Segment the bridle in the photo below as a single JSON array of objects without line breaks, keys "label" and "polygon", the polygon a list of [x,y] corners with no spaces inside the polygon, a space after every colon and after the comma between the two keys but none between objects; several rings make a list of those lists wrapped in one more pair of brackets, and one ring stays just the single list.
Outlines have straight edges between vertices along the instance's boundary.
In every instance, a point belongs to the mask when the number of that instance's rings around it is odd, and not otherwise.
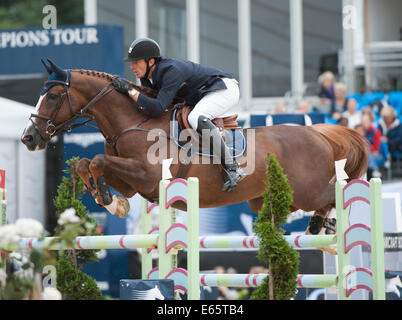
[{"label": "bridle", "polygon": [[[49,140],[42,136],[42,131],[44,130],[46,134],[50,139],[53,137],[65,132],[69,132],[78,127],[86,125],[87,126],[91,126],[88,122],[94,121],[93,115],[86,112],[89,108],[109,93],[114,90],[112,83],[110,83],[101,90],[95,97],[91,99],[85,107],[76,112],[73,111],[69,90],[70,85],[69,81],[50,80],[45,82],[45,86],[52,84],[63,85],[64,88],[59,99],[54,112],[50,117],[37,114],[31,114],[30,118],[29,118],[38,134],[46,141]],[[110,147],[115,148],[118,139],[123,135],[131,131],[150,132],[150,129],[141,128],[140,126],[151,118],[147,116],[138,123],[124,130],[116,136],[107,138],[101,130],[102,135],[104,135],[106,142]],[[59,124],[55,124],[54,121],[62,106],[67,96],[69,109],[72,116]],[[181,107],[184,103],[178,103],[165,110],[166,112]],[[39,125],[34,122],[32,118],[38,118],[46,121]],[[72,123],[79,118],[86,118],[89,120],[74,124]],[[169,135],[164,135],[169,139],[176,139]],[[99,129],[98,127],[92,126],[94,128]]]},{"label": "bridle", "polygon": [[[85,125],[89,126],[88,122],[95,120],[93,115],[87,112],[89,108],[112,91],[114,90],[114,86],[110,83],[106,86],[80,110],[76,112],[73,111],[69,90],[70,84],[67,78],[67,81],[51,80],[45,82],[45,86],[53,84],[58,85],[62,85],[64,88],[59,99],[54,112],[50,117],[32,113],[29,119],[32,123],[34,128],[43,140],[48,141],[42,136],[42,132],[44,129],[46,134],[50,139],[53,137],[65,132],[69,132],[78,127]],[[116,151],[115,147],[119,138],[129,132],[133,131],[146,132],[150,132],[151,130],[139,127],[149,120],[150,116],[147,116],[133,126],[127,128],[115,137],[106,137],[104,133],[100,130],[107,144]],[[57,125],[54,122],[67,96],[71,117]],[[180,163],[177,177],[185,177],[192,163],[184,164]],[[185,102],[181,103],[178,103],[166,109],[165,112],[171,111],[177,108],[181,108]],[[46,121],[39,125],[34,122],[32,118],[38,118]],[[75,124],[72,123],[79,118],[86,118],[89,120]],[[168,135],[164,134],[165,138],[176,140],[170,133]]]},{"label": "bridle", "polygon": [[[44,128],[46,134],[50,139],[54,136],[70,131],[77,127],[85,125],[89,122],[94,120],[93,116],[86,112],[90,107],[102,98],[114,90],[113,86],[109,84],[100,91],[95,97],[91,99],[85,107],[76,112],[73,111],[69,90],[70,84],[68,81],[50,80],[45,82],[45,86],[52,84],[63,85],[64,88],[59,99],[54,112],[50,117],[32,113],[29,119],[32,123],[37,133],[41,136],[44,141],[49,140],[42,136],[42,132]],[[54,121],[58,114],[67,96],[68,101],[68,105],[72,116],[59,124],[55,124]],[[72,125],[73,122],[79,118],[89,118],[86,121]],[[34,122],[32,118],[38,118],[46,121],[39,125]]]}]

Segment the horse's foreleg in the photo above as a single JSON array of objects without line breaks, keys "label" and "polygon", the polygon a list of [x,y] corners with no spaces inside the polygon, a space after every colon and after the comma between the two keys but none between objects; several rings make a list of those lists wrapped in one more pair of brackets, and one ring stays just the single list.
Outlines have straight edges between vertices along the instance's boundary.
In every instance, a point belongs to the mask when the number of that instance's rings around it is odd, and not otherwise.
[{"label": "horse's foreleg", "polygon": [[121,180],[115,172],[108,170],[107,165],[107,160],[105,155],[99,154],[90,161],[88,168],[93,180],[96,184],[95,188],[95,192],[92,193],[97,203],[98,204],[105,207],[111,214],[116,215],[122,218],[125,218],[130,208],[129,204],[126,198],[115,195],[112,196],[109,187],[109,183],[118,191],[122,193],[126,196],[130,197],[136,193],[130,186]]},{"label": "horse's foreleg", "polygon": [[[142,168],[140,163],[136,162],[134,159],[124,158],[109,155],[97,154],[89,164],[89,170],[96,184],[95,201],[100,205],[105,206],[110,213],[121,217],[125,217],[129,209],[129,202],[123,197],[131,198],[137,191],[135,185],[140,185],[146,192],[149,187],[155,187],[151,175]],[[121,193],[124,197],[118,196],[115,195],[111,197],[109,186],[113,187],[117,191]]]},{"label": "horse's foreleg", "polygon": [[83,159],[80,159],[77,165],[76,170],[77,173],[83,181],[88,190],[90,191],[92,195],[94,195],[96,191],[96,186],[94,182],[93,178],[89,170],[89,165],[91,160],[90,160],[86,158],[81,158]]},{"label": "horse's foreleg", "polygon": [[101,154],[98,154],[90,161],[89,166],[89,170],[91,174],[96,185],[96,191],[94,195],[95,200],[99,205],[103,206],[108,205],[112,203],[112,196],[104,176],[105,164],[105,155]]}]

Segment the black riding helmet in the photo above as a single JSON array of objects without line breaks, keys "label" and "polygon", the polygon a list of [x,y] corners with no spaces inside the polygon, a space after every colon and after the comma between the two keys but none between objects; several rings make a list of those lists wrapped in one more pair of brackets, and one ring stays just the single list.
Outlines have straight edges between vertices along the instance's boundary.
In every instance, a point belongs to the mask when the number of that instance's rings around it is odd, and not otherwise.
[{"label": "black riding helmet", "polygon": [[143,59],[158,58],[160,57],[160,48],[157,42],[151,39],[147,38],[139,38],[134,41],[131,45],[128,51],[128,55],[125,61],[130,61]]},{"label": "black riding helmet", "polygon": [[150,70],[152,66],[149,65],[149,60],[152,58],[159,59],[161,55],[160,54],[160,48],[157,42],[151,39],[147,38],[139,38],[134,41],[131,45],[128,51],[128,55],[125,61],[132,61],[144,59],[147,64],[147,69],[144,78],[148,77]]}]

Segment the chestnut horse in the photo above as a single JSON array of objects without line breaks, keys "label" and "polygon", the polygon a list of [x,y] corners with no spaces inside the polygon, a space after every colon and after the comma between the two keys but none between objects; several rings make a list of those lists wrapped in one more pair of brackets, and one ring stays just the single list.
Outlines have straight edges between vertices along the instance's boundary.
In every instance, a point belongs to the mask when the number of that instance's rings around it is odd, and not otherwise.
[{"label": "chestnut horse", "polygon": [[[122,197],[110,197],[109,185],[128,199],[138,193],[150,200],[158,199],[158,188],[162,175],[162,163],[150,161],[149,150],[156,143],[155,135],[149,139],[152,129],[158,128],[170,138],[170,122],[172,110],[168,110],[160,118],[151,118],[137,108],[136,103],[129,97],[115,91],[111,82],[114,76],[101,72],[85,70],[62,70],[49,60],[49,65],[44,64],[50,76],[39,100],[36,109],[37,114],[32,115],[21,139],[30,151],[43,149],[52,137],[74,127],[73,122],[79,118],[86,118],[94,121],[105,138],[105,154],[98,154],[92,159],[82,158],[78,164],[77,171],[98,204],[106,207],[113,213],[124,217],[128,209],[127,200]],[[212,163],[205,164],[200,161],[192,163],[185,176],[199,178],[199,196],[201,208],[223,206],[248,201],[252,211],[257,212],[261,209],[266,177],[266,167],[265,158],[267,154],[275,154],[286,175],[293,192],[292,210],[316,211],[315,215],[325,217],[328,211],[335,203],[335,174],[334,161],[347,158],[345,170],[350,179],[360,178],[367,170],[367,156],[366,145],[363,139],[356,131],[338,125],[319,124],[310,126],[290,126],[282,125],[244,129],[243,132],[248,142],[246,151],[240,162],[247,158],[249,170],[245,170],[247,175],[231,193],[221,191],[222,179],[221,165]],[[176,160],[170,169],[173,177],[177,176],[181,163]],[[150,96],[157,95],[153,90],[133,85],[141,92]],[[165,150],[169,156],[172,144],[168,143]],[[184,209],[184,204],[176,203],[177,208]]]}]

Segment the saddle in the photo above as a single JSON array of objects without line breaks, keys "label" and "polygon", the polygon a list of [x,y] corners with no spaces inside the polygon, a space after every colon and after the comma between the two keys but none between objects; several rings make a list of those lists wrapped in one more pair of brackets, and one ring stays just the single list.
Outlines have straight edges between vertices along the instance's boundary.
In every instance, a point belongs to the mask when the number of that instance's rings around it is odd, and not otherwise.
[{"label": "saddle", "polygon": [[[234,115],[222,118],[216,118],[212,120],[214,124],[219,130],[223,138],[225,138],[225,130],[234,130],[241,129],[237,121],[238,115],[239,114]],[[188,122],[188,116],[191,111],[191,108],[187,106],[183,106],[178,110],[176,114],[176,118],[182,130],[183,129],[191,129],[191,127],[189,123]]]},{"label": "saddle", "polygon": [[[188,116],[191,111],[190,107],[182,105],[178,106],[173,111],[171,120],[173,124],[173,131],[174,139],[178,147],[182,148],[193,139],[196,144],[196,155],[210,158],[214,157],[214,155],[209,148],[205,149],[201,140],[202,137],[192,129],[188,121]],[[218,129],[222,137],[230,148],[234,158],[242,157],[246,149],[246,140],[241,128],[238,124],[237,120],[238,114],[232,116],[214,119],[212,121]],[[186,164],[180,162],[179,170],[175,178],[182,178],[186,177],[190,166],[191,166],[191,162]],[[185,135],[181,137],[180,131],[188,129],[190,136]]]}]

